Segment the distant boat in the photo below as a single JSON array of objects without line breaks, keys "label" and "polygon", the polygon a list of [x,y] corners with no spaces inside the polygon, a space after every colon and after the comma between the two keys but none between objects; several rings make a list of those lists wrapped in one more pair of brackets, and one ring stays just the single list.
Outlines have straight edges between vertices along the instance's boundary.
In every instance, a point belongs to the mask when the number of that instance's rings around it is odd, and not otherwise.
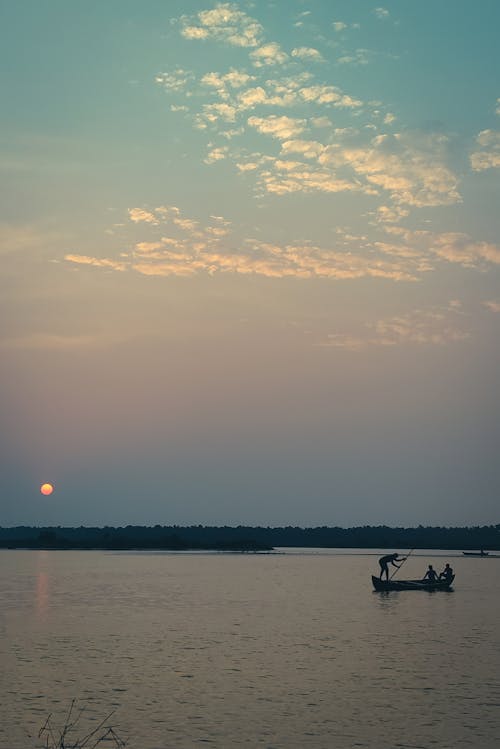
[{"label": "distant boat", "polygon": [[448,580],[437,580],[433,582],[420,580],[381,580],[377,577],[372,575],[372,581],[375,591],[389,591],[412,590],[450,590],[455,577],[454,575]]},{"label": "distant boat", "polygon": [[493,558],[500,556],[500,555],[492,554],[490,552],[486,552],[482,550],[479,552],[467,551],[463,551],[462,554],[466,556],[475,557],[495,557]]}]

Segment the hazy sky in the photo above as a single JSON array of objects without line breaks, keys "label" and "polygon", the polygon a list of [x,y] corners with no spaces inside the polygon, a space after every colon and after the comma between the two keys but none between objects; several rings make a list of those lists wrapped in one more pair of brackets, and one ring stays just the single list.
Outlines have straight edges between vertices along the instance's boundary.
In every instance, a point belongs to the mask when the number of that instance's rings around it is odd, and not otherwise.
[{"label": "hazy sky", "polygon": [[[191,0],[27,1],[1,4],[0,44],[3,123],[1,137],[0,421],[1,425],[0,524],[139,524],[464,525],[499,523],[500,139],[499,0],[385,0],[383,7],[367,0],[289,0],[213,4]],[[56,485],[50,498],[38,492],[44,480]]]}]

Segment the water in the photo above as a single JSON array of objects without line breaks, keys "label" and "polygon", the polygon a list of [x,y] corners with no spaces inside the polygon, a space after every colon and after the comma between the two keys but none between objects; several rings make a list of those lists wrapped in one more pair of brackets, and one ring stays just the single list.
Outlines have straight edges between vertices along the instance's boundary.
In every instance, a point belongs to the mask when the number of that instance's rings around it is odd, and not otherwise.
[{"label": "water", "polygon": [[30,749],[41,744],[35,736],[49,712],[60,722],[74,697],[85,710],[81,724],[86,730],[116,708],[112,721],[130,749],[186,749],[206,745],[223,749],[237,747],[344,749],[361,746],[371,749],[452,749],[497,747],[500,734],[499,631],[500,559],[468,559],[431,552],[410,557],[399,577],[420,577],[429,562],[439,569],[449,560],[456,572],[455,591],[372,593],[370,575],[377,567],[377,553],[293,550],[278,555],[250,555],[18,551],[0,551],[0,663],[0,749]]}]

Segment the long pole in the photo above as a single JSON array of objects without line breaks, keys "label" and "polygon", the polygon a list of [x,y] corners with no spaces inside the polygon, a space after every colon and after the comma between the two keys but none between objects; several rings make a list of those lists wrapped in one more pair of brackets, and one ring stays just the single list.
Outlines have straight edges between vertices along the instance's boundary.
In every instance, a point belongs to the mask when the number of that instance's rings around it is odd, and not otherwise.
[{"label": "long pole", "polygon": [[397,572],[404,564],[406,560],[407,560],[414,550],[414,548],[412,548],[400,565],[394,571],[391,575],[389,579],[390,580],[392,579]]}]

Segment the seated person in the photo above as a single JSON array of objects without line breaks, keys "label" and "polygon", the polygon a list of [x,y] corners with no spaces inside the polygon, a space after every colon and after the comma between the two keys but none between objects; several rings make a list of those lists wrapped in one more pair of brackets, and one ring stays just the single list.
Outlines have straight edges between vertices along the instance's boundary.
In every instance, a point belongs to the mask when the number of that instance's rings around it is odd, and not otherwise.
[{"label": "seated person", "polygon": [[454,575],[453,570],[447,562],[444,569],[439,575],[439,580],[443,580],[447,582],[451,581]]},{"label": "seated person", "polygon": [[438,576],[432,565],[429,565],[426,573],[424,576],[423,581],[431,583],[436,581],[438,578]]}]

